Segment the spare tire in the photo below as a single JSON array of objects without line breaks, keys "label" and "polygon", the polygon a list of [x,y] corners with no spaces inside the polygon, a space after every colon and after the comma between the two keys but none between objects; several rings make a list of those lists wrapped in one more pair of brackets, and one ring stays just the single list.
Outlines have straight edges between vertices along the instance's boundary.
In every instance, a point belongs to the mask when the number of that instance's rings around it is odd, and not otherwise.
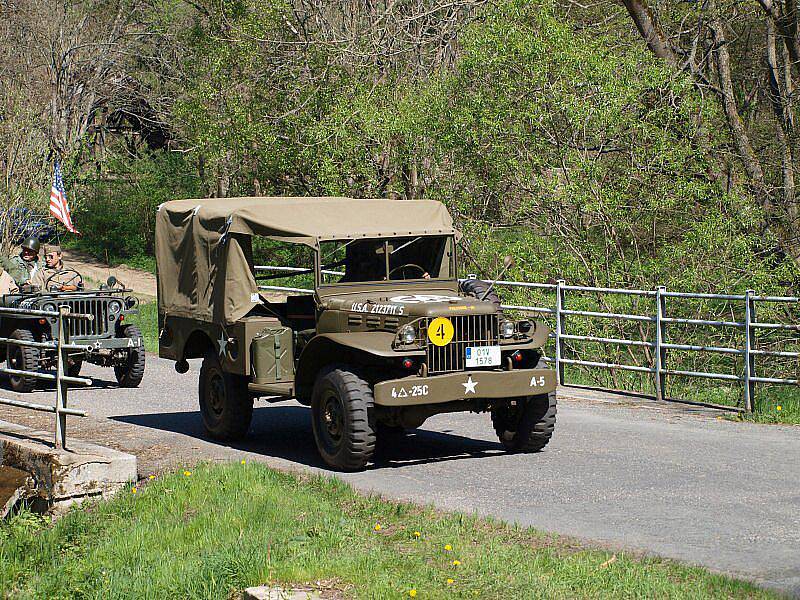
[{"label": "spare tire", "polygon": [[[501,302],[495,288],[489,289],[491,285],[489,282],[476,279],[465,279],[460,284],[460,289],[465,295],[474,297],[479,299],[482,298],[487,301],[491,302],[500,308]],[[490,290],[487,295],[486,290]],[[486,294],[485,298],[483,298],[485,293]]]}]

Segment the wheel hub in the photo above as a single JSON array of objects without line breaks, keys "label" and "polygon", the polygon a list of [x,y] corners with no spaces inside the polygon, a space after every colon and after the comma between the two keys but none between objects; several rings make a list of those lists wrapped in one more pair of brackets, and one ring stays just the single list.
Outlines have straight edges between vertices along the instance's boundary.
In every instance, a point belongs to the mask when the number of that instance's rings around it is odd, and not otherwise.
[{"label": "wheel hub", "polygon": [[218,373],[213,373],[209,382],[209,408],[217,415],[221,415],[223,411],[225,403],[226,393],[223,377]]},{"label": "wheel hub", "polygon": [[329,436],[333,441],[337,442],[341,439],[343,428],[343,419],[340,405],[337,398],[332,397],[327,399],[323,413],[323,421]]}]

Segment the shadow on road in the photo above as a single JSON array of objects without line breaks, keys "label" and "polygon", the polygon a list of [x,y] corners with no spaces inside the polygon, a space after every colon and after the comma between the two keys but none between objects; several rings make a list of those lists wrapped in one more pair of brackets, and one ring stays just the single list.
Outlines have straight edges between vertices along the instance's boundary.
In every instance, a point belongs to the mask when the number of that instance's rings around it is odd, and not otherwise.
[{"label": "shadow on road", "polygon": [[[254,409],[251,429],[246,439],[235,443],[224,443],[209,439],[205,433],[199,411],[143,414],[114,416],[109,419],[121,422],[185,435],[202,439],[207,443],[291,461],[318,468],[327,469],[318,454],[313,437],[309,409],[301,406],[269,406]],[[379,441],[374,462],[370,469],[397,468],[420,464],[496,456],[504,452],[499,443],[473,439],[446,432],[436,432],[417,429]]]}]

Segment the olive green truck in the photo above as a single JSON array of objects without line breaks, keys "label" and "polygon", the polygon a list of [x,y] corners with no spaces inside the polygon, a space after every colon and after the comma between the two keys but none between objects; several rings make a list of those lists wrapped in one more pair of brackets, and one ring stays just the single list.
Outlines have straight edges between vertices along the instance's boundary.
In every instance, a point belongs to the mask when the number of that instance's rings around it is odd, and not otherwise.
[{"label": "olive green truck", "polygon": [[[160,356],[175,361],[178,373],[188,372],[188,359],[203,359],[199,377],[199,403],[204,425],[211,438],[228,441],[242,438],[249,430],[255,398],[275,401],[293,398],[310,408],[314,440],[325,463],[339,470],[362,470],[372,458],[377,438],[420,426],[428,417],[445,412],[488,412],[500,442],[510,452],[536,452],[549,443],[556,419],[555,374],[541,358],[550,330],[540,322],[505,317],[490,284],[479,280],[458,281],[457,231],[445,206],[436,201],[333,198],[250,197],[246,198],[179,200],[162,204],[157,211],[156,241]],[[309,262],[291,269],[292,276],[306,279],[308,291],[290,288],[289,295],[276,297],[263,282],[286,275],[257,268],[254,256],[287,247]]]}]

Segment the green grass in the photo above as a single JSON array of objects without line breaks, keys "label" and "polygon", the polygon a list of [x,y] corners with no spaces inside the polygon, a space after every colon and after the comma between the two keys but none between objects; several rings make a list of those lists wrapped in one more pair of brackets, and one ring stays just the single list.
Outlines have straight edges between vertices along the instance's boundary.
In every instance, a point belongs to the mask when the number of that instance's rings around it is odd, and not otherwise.
[{"label": "green grass", "polygon": [[359,495],[340,480],[280,473],[257,463],[199,466],[188,475],[176,473],[142,483],[135,493],[129,488],[110,501],[85,510],[75,510],[51,526],[25,512],[0,527],[0,596],[19,598],[228,598],[238,589],[265,583],[287,584],[326,581],[349,598],[408,598],[412,589],[418,598],[613,598],[750,598],[775,596],[752,585],[665,560],[587,548],[565,539],[493,521]]},{"label": "green grass", "polygon": [[137,325],[141,329],[143,336],[146,350],[154,353],[158,353],[158,322],[157,303],[153,302],[139,304],[138,315],[131,315],[126,317],[127,322]]}]

